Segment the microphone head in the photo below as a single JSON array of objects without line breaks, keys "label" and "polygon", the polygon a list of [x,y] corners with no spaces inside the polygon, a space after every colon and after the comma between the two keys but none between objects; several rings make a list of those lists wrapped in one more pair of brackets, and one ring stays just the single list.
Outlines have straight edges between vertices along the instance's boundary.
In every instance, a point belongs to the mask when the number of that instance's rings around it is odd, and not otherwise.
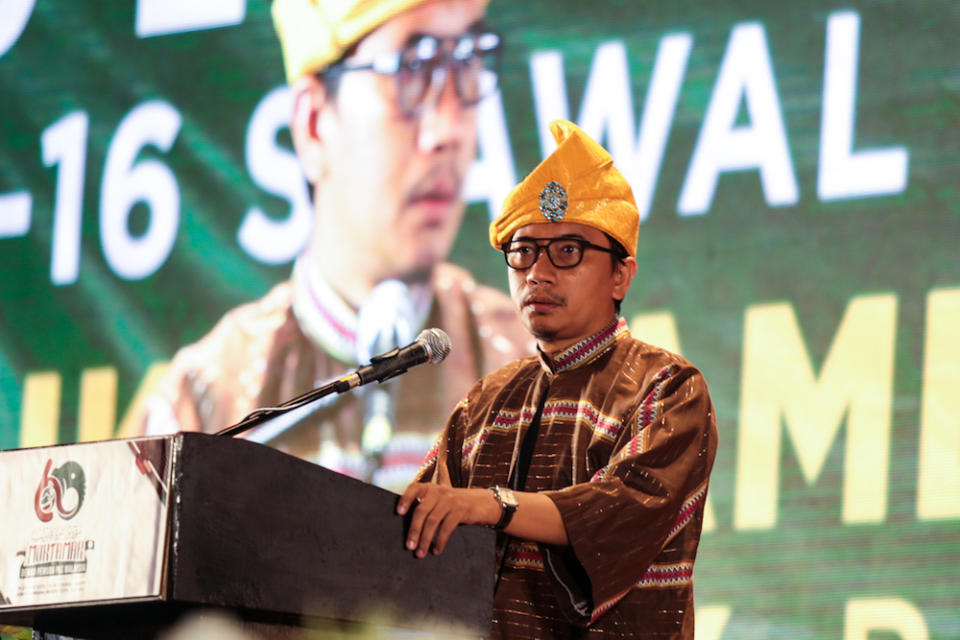
[{"label": "microphone head", "polygon": [[431,363],[438,363],[444,360],[450,352],[451,346],[451,342],[449,337],[443,330],[436,328],[430,328],[422,331],[417,337],[416,342],[421,343],[425,346]]}]

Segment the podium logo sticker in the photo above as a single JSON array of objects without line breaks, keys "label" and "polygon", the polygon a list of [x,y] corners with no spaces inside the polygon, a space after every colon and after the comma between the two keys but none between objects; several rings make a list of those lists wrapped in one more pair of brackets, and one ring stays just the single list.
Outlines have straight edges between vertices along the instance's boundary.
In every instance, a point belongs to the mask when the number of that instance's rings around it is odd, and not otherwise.
[{"label": "podium logo sticker", "polygon": [[48,459],[35,495],[35,511],[38,518],[43,522],[49,522],[56,512],[63,520],[70,520],[78,513],[83,503],[85,495],[85,477],[83,469],[77,462],[69,461],[51,471],[52,459]]}]

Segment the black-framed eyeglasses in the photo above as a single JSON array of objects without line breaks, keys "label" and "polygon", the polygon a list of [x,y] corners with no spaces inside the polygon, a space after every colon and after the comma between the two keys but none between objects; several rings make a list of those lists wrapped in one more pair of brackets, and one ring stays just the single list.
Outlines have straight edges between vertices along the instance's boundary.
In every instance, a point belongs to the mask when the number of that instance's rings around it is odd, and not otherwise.
[{"label": "black-framed eyeglasses", "polygon": [[559,236],[542,243],[531,239],[519,239],[505,243],[501,246],[507,265],[514,270],[525,270],[530,268],[538,261],[541,251],[545,249],[550,261],[557,269],[567,269],[575,267],[581,263],[585,249],[593,249],[609,253],[622,260],[623,256],[619,252],[607,247],[599,246],[581,238],[575,237]]},{"label": "black-framed eyeglasses", "polygon": [[501,35],[489,30],[473,29],[460,35],[444,38],[423,34],[414,36],[401,51],[379,54],[368,64],[355,64],[345,61],[330,67],[319,73],[319,77],[333,77],[351,71],[372,71],[379,74],[395,76],[397,83],[397,100],[401,113],[408,117],[419,115],[428,105],[435,104],[444,86],[448,67],[452,70],[457,95],[464,106],[473,106],[496,91],[500,63]]}]

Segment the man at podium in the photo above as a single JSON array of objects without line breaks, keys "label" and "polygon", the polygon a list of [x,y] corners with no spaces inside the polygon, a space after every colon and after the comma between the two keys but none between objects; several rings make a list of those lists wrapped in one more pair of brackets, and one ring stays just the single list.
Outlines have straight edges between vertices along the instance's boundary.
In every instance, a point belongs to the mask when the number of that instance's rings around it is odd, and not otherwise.
[{"label": "man at podium", "polygon": [[264,298],[229,311],[208,335],[177,352],[165,379],[148,402],[135,435],[191,430],[214,432],[236,423],[257,408],[276,406],[370,361],[370,357],[410,343],[423,328],[436,326],[447,332],[458,349],[440,366],[421,368],[398,380],[332,398],[295,423],[266,425],[248,436],[294,455],[381,486],[401,490],[412,479],[445,418],[476,378],[533,349],[505,294],[477,284],[465,270],[445,262],[465,212],[461,188],[476,151],[476,105],[496,90],[501,41],[482,21],[487,0],[275,0],[273,14],[293,95],[291,133],[299,160],[313,192],[314,226],[307,248],[296,261],[291,278],[277,285]]},{"label": "man at podium", "polygon": [[538,343],[538,354],[511,363],[478,381],[453,412],[419,479],[406,489],[396,508],[402,514],[414,509],[406,545],[419,557],[442,552],[451,533],[460,523],[488,525],[500,530],[492,636],[506,638],[578,638],[583,636],[693,639],[693,567],[700,536],[708,481],[718,437],[712,405],[702,374],[683,358],[632,337],[618,308],[635,275],[639,218],[631,190],[605,150],[571,123],[559,120],[550,127],[559,147],[509,195],[501,215],[490,226],[490,243],[505,253],[512,297],[523,323]]}]

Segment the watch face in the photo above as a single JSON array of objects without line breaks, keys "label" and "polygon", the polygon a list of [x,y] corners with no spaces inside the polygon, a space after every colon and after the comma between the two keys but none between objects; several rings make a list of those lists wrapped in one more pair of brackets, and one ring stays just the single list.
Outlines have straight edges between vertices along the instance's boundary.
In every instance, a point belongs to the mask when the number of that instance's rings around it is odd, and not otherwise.
[{"label": "watch face", "polygon": [[512,489],[506,488],[500,488],[499,491],[502,503],[506,506],[514,508],[518,506],[518,501]]}]

